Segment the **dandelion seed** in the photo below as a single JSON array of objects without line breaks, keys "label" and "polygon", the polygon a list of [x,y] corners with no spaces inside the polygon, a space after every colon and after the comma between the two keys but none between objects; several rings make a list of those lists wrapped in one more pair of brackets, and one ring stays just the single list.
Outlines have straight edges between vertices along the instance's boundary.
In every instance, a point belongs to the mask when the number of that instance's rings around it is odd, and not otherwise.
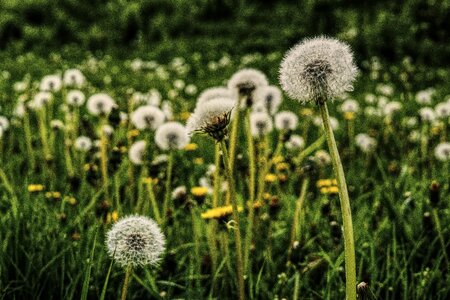
[{"label": "dandelion seed", "polygon": [[109,256],[113,258],[119,265],[125,268],[130,266],[134,267],[143,266],[153,266],[158,264],[165,249],[165,237],[161,230],[155,221],[147,217],[141,216],[129,216],[121,219],[107,232],[106,243]]},{"label": "dandelion seed", "polygon": [[331,100],[345,92],[353,90],[353,82],[358,72],[353,60],[353,55],[348,45],[335,39],[323,37],[317,37],[319,38],[307,39],[301,42],[288,51],[281,64],[280,71],[280,82],[284,91],[292,98],[302,102],[319,101]]},{"label": "dandelion seed", "polygon": [[287,111],[283,111],[278,113],[275,115],[275,127],[279,130],[295,130],[298,124],[298,117],[293,112]]},{"label": "dandelion seed", "polygon": [[129,158],[132,163],[136,165],[139,165],[143,164],[144,160],[144,156],[146,151],[146,142],[144,141],[137,141],[130,146],[129,153]]},{"label": "dandelion seed", "polygon": [[178,150],[182,149],[186,146],[189,141],[189,137],[186,128],[181,124],[177,122],[168,122],[158,127],[155,134],[155,141],[158,147],[163,150],[173,150],[177,149]]},{"label": "dandelion seed", "polygon": [[163,112],[158,108],[153,106],[148,105],[146,106],[142,106],[135,110],[131,115],[131,121],[135,127],[141,130],[146,129],[152,129],[154,130],[160,126],[164,122],[165,116]]}]

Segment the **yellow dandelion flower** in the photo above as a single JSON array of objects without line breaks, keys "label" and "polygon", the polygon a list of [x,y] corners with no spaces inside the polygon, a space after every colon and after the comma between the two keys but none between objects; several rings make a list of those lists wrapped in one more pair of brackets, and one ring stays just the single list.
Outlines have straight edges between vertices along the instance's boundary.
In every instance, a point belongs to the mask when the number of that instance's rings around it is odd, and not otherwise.
[{"label": "yellow dandelion flower", "polygon": [[434,125],[431,129],[431,134],[435,136],[440,134],[439,133],[441,132],[441,126],[437,125],[435,127]]},{"label": "yellow dandelion flower", "polygon": [[145,184],[152,184],[156,185],[158,182],[158,178],[146,177],[144,178],[142,178],[142,182]]},{"label": "yellow dandelion flower", "polygon": [[329,187],[323,187],[321,188],[320,189],[320,193],[324,194],[328,194],[329,190]]},{"label": "yellow dandelion flower", "polygon": [[191,188],[191,194],[195,196],[196,197],[203,197],[207,195],[208,189],[205,187],[200,186],[196,186]]},{"label": "yellow dandelion flower", "polygon": [[[210,209],[205,212],[201,214],[201,218],[206,219],[221,219],[228,216],[232,215],[233,210],[231,205],[227,205],[229,206],[224,206]],[[244,211],[243,210],[243,209],[240,205],[238,208],[238,212]]]},{"label": "yellow dandelion flower", "polygon": [[117,211],[115,209],[111,214],[111,218],[113,222],[117,222],[119,218],[119,215]]},{"label": "yellow dandelion flower", "polygon": [[205,164],[204,163],[204,162],[203,158],[199,157],[197,158],[196,158],[193,160],[194,164],[199,165]]},{"label": "yellow dandelion flower", "polygon": [[336,185],[337,187],[337,183],[338,184],[336,179],[332,179],[332,181],[331,179],[332,185]]},{"label": "yellow dandelion flower", "polygon": [[317,188],[333,186],[331,185],[337,185],[337,183],[336,179],[321,179],[316,182],[316,184]]},{"label": "yellow dandelion flower", "polygon": [[265,182],[272,183],[273,183],[277,180],[277,176],[274,174],[270,173],[266,175],[265,178]]},{"label": "yellow dandelion flower", "polygon": [[180,119],[184,121],[188,120],[191,114],[190,112],[184,111],[186,112],[181,112],[180,115]]},{"label": "yellow dandelion flower", "polygon": [[28,186],[28,191],[31,192],[39,192],[43,190],[44,188],[44,186],[40,184],[31,184],[29,185]]},{"label": "yellow dandelion flower", "polygon": [[73,197],[68,197],[67,201],[70,205],[75,206],[77,204],[77,200]]},{"label": "yellow dandelion flower", "polygon": [[303,116],[312,116],[313,114],[313,110],[308,108],[304,108],[300,110],[300,114]]},{"label": "yellow dandelion flower", "polygon": [[345,112],[344,115],[344,119],[348,121],[355,119],[355,113],[353,112]]},{"label": "yellow dandelion flower", "polygon": [[50,192],[46,192],[45,195],[46,198],[51,198],[52,197],[52,193]]},{"label": "yellow dandelion flower", "polygon": [[184,148],[185,151],[195,151],[198,147],[199,146],[195,143],[191,143],[187,144]]},{"label": "yellow dandelion flower", "polygon": [[125,154],[123,153],[127,153],[128,150],[127,147],[123,146],[122,145],[119,149],[120,153]]},{"label": "yellow dandelion flower", "polygon": [[53,192],[52,193],[52,197],[58,199],[62,197],[60,196],[62,196],[60,192],[56,191],[55,191]]},{"label": "yellow dandelion flower", "polygon": [[278,164],[284,162],[284,157],[280,155],[274,157],[273,156],[272,161],[274,164]]},{"label": "yellow dandelion flower", "polygon": [[263,196],[264,201],[265,200],[269,200],[271,197],[270,193],[264,193]]},{"label": "yellow dandelion flower", "polygon": [[339,188],[336,186],[332,186],[328,188],[328,193],[331,194],[338,194],[339,192]]},{"label": "yellow dandelion flower", "polygon": [[278,163],[276,166],[276,169],[279,171],[285,171],[289,169],[289,164],[285,162],[280,162],[282,163]]},{"label": "yellow dandelion flower", "polygon": [[128,132],[127,134],[128,138],[133,138],[139,135],[140,131],[137,129],[133,129],[129,131]]}]

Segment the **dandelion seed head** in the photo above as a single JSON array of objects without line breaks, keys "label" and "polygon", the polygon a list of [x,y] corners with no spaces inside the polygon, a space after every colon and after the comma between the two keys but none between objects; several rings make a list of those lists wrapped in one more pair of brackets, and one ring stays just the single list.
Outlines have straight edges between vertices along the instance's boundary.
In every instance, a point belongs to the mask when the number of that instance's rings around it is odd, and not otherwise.
[{"label": "dandelion seed head", "polygon": [[129,149],[129,158],[132,163],[136,165],[140,165],[143,164],[146,151],[146,142],[144,141],[137,141],[132,144]]},{"label": "dandelion seed head", "polygon": [[148,217],[142,216],[129,216],[121,219],[107,232],[106,241],[107,250],[110,257],[113,257],[118,264],[124,268],[130,266],[134,267],[145,266],[153,266],[158,264],[165,249],[165,237],[157,223]]},{"label": "dandelion seed head", "polygon": [[356,135],[355,140],[356,145],[360,148],[362,152],[367,153],[373,152],[376,148],[377,144],[377,142],[375,139],[364,133],[359,133],[361,134]]},{"label": "dandelion seed head", "polygon": [[189,137],[186,128],[181,124],[177,122],[167,122],[157,128],[155,135],[155,142],[158,147],[163,150],[174,150],[178,149],[178,150],[182,149],[187,145],[189,141]]},{"label": "dandelion seed head", "polygon": [[79,136],[75,141],[75,149],[76,149],[80,151],[85,152],[89,151],[92,147],[92,141],[89,137],[83,136]]},{"label": "dandelion seed head", "polygon": [[223,98],[234,99],[235,96],[233,92],[229,89],[225,87],[219,87],[221,86],[217,87],[214,87],[208,88],[203,91],[202,91],[197,100],[196,107],[200,106],[212,100],[219,98]]},{"label": "dandelion seed head", "polygon": [[254,105],[260,105],[265,107],[266,111],[272,115],[276,113],[282,101],[281,91],[278,87],[274,86],[262,86],[255,90],[254,97]]},{"label": "dandelion seed head", "polygon": [[53,94],[52,94],[49,92],[38,92],[34,97],[32,101],[28,104],[30,108],[34,109],[38,109],[42,108],[45,104],[50,103],[53,99]]},{"label": "dandelion seed head", "polygon": [[0,116],[0,129],[1,127],[3,131],[5,131],[9,128],[10,124],[9,120],[4,116]]},{"label": "dandelion seed head", "polygon": [[273,128],[273,123],[271,117],[267,113],[263,112],[259,113],[251,113],[250,118],[250,124],[251,134],[255,137],[260,138],[271,132]]},{"label": "dandelion seed head", "polygon": [[78,69],[69,69],[64,72],[63,79],[64,85],[69,86],[80,88],[84,85],[86,80],[85,77],[82,72]]},{"label": "dandelion seed head", "polygon": [[294,134],[292,135],[291,135],[289,139],[285,144],[286,148],[290,150],[296,150],[304,148],[305,144],[304,140],[301,136]]},{"label": "dandelion seed head", "polygon": [[436,114],[432,108],[428,107],[424,107],[420,109],[418,113],[422,121],[427,122],[431,122],[435,121],[436,117]]},{"label": "dandelion seed head", "polygon": [[450,161],[450,143],[448,142],[444,142],[437,145],[434,152],[435,156],[438,160],[443,162]]},{"label": "dandelion seed head", "polygon": [[295,130],[298,124],[298,119],[297,115],[290,111],[281,111],[275,115],[275,127],[279,130]]},{"label": "dandelion seed head", "polygon": [[348,99],[343,102],[340,108],[342,112],[347,113],[345,112],[357,113],[359,110],[359,105],[357,101],[352,99]]},{"label": "dandelion seed head", "polygon": [[443,119],[450,117],[450,102],[442,102],[438,104],[437,104],[435,108],[436,115],[440,118],[444,118]]},{"label": "dandelion seed head", "polygon": [[433,96],[435,92],[436,91],[432,88],[428,88],[428,89],[417,92],[415,96],[415,99],[418,104],[426,105],[430,105],[432,102]]},{"label": "dandelion seed head", "polygon": [[83,105],[85,101],[85,96],[83,92],[79,90],[72,90],[67,93],[66,100],[67,104],[71,105],[72,106],[78,106],[78,107]]},{"label": "dandelion seed head", "polygon": [[322,101],[327,98],[332,100],[345,92],[353,90],[353,84],[358,72],[356,65],[354,64],[352,51],[348,45],[335,39],[324,37],[319,37],[311,39],[306,39],[302,41],[287,52],[280,66],[280,82],[283,90],[292,98],[301,102]]},{"label": "dandelion seed head", "polygon": [[51,92],[56,92],[60,90],[62,86],[62,81],[60,75],[47,75],[42,78],[39,87],[40,91]]},{"label": "dandelion seed head", "polygon": [[146,129],[150,129],[154,130],[160,126],[164,122],[165,118],[163,111],[155,106],[145,105],[147,106],[142,106],[138,108],[133,112],[131,114],[131,121],[135,127],[141,130]]},{"label": "dandelion seed head", "polygon": [[101,115],[109,115],[113,109],[117,107],[117,105],[113,99],[108,95],[104,93],[93,94],[88,100],[87,103],[87,109],[91,114],[96,116]]},{"label": "dandelion seed head", "polygon": [[255,89],[268,85],[268,81],[264,73],[260,71],[255,69],[248,68],[240,70],[232,75],[227,84],[228,88],[234,92],[239,94],[248,96],[252,94]]},{"label": "dandelion seed head", "polygon": [[396,112],[402,109],[402,105],[400,102],[394,101],[390,101],[392,102],[389,102],[384,106],[382,110],[383,110],[383,114],[386,116],[391,116]]}]

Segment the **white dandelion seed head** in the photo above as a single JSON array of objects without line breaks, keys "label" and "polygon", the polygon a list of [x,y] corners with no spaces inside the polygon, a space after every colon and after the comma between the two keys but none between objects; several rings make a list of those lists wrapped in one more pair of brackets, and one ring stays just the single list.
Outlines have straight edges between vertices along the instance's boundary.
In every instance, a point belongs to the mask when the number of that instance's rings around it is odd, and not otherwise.
[{"label": "white dandelion seed head", "polygon": [[63,79],[64,85],[69,86],[80,88],[84,86],[86,80],[85,77],[82,72],[78,69],[73,68],[75,69],[69,69],[64,72]]},{"label": "white dandelion seed head", "polygon": [[148,92],[148,96],[147,103],[148,105],[157,106],[159,106],[161,102],[162,98],[161,93],[156,89],[152,89]]},{"label": "white dandelion seed head", "polygon": [[278,113],[274,116],[275,126],[278,130],[295,130],[297,127],[298,123],[298,119],[297,115],[290,111],[282,111]]},{"label": "white dandelion seed head", "polygon": [[85,96],[83,92],[79,90],[72,90],[67,93],[66,100],[67,104],[72,106],[76,106],[78,107],[83,105],[85,101]]},{"label": "white dandelion seed head", "polygon": [[388,102],[383,108],[383,114],[386,116],[391,116],[396,112],[401,110],[402,109],[402,105],[400,102],[394,101],[390,101],[392,102]]},{"label": "white dandelion seed head", "polygon": [[173,190],[171,194],[171,199],[173,200],[180,199],[186,196],[187,194],[187,190],[185,186],[179,186],[174,189]]},{"label": "white dandelion seed head", "polygon": [[128,121],[128,114],[125,112],[121,111],[119,114],[119,117],[121,122],[125,122]]},{"label": "white dandelion seed head", "polygon": [[159,108],[149,105],[145,105],[147,106],[142,106],[138,108],[133,112],[131,114],[131,122],[136,128],[141,130],[146,129],[150,129],[154,130],[160,126],[165,120],[165,116],[163,112]]},{"label": "white dandelion seed head", "polygon": [[104,93],[99,93],[92,95],[87,101],[87,109],[91,114],[95,116],[102,115],[108,115],[113,109],[117,107],[117,105],[115,101],[108,95]]},{"label": "white dandelion seed head", "polygon": [[92,147],[93,144],[91,139],[89,137],[83,136],[79,136],[75,141],[75,149],[77,149],[79,151],[85,152],[89,151]]},{"label": "white dandelion seed head", "polygon": [[225,87],[210,87],[212,88],[208,88],[203,91],[202,91],[197,100],[196,107],[200,106],[210,101],[215,99],[220,98],[234,99],[235,96],[233,92],[229,89]]},{"label": "white dandelion seed head", "polygon": [[15,117],[21,118],[25,115],[26,111],[26,108],[23,102],[18,102],[16,106],[13,113]]},{"label": "white dandelion seed head", "polygon": [[356,135],[355,139],[356,145],[360,148],[362,152],[367,153],[373,152],[376,148],[377,144],[377,142],[375,139],[364,133],[359,133],[361,134]]},{"label": "white dandelion seed head", "polygon": [[163,101],[161,105],[161,110],[163,111],[166,120],[173,120],[173,111],[171,102],[167,101]]},{"label": "white dandelion seed head", "polygon": [[374,104],[376,103],[378,99],[377,98],[374,94],[369,93],[365,95],[364,99],[367,104]]},{"label": "white dandelion seed head", "polygon": [[376,116],[377,117],[381,116],[381,110],[379,108],[371,106],[367,106],[364,110],[364,114],[367,116],[372,117]]},{"label": "white dandelion seed head", "polygon": [[418,113],[422,121],[427,122],[432,122],[436,120],[436,114],[432,108],[428,107],[424,107],[420,109]]},{"label": "white dandelion seed head", "polygon": [[340,108],[342,112],[347,113],[345,112],[357,113],[359,110],[359,105],[357,101],[352,99],[348,99],[350,100],[345,100],[342,104]]},{"label": "white dandelion seed head", "polygon": [[286,148],[289,150],[296,150],[304,148],[305,144],[304,140],[301,136],[294,134],[292,135],[291,135],[289,139],[285,144]]},{"label": "white dandelion seed head", "polygon": [[265,74],[258,70],[249,68],[247,68],[238,71],[232,75],[227,84],[228,88],[236,94],[241,94],[248,95],[258,88],[268,85],[268,81]]},{"label": "white dandelion seed head", "polygon": [[263,113],[251,113],[250,116],[250,124],[251,134],[255,137],[260,138],[271,132],[273,128],[273,123],[271,117],[267,113],[261,112]]},{"label": "white dandelion seed head", "polygon": [[288,51],[284,57],[280,67],[280,81],[282,89],[292,98],[302,102],[309,102],[316,101],[321,98],[333,100],[345,92],[353,90],[353,83],[358,73],[357,67],[354,63],[352,51],[348,45],[342,42],[332,38],[322,37],[305,39]]},{"label": "white dandelion seed head", "polygon": [[266,108],[267,112],[268,112],[272,115],[276,113],[282,101],[282,96],[281,91],[278,87],[274,86],[264,86],[255,90],[254,95],[254,105],[261,105]]},{"label": "white dandelion seed head", "polygon": [[50,103],[53,99],[53,94],[52,94],[49,92],[38,92],[33,98],[33,100],[28,104],[30,108],[34,109],[38,109],[42,108],[45,104]]},{"label": "white dandelion seed head", "polygon": [[55,119],[50,121],[50,127],[55,130],[65,129],[64,128],[64,124],[61,120]]},{"label": "white dandelion seed head", "polygon": [[409,141],[414,143],[419,141],[421,136],[420,132],[418,130],[414,130],[409,134],[408,139]]},{"label": "white dandelion seed head", "polygon": [[188,84],[185,89],[185,93],[188,95],[192,96],[196,94],[198,90],[197,86],[196,86],[193,84]]},{"label": "white dandelion seed head", "polygon": [[444,119],[450,117],[450,102],[441,102],[435,106],[435,111],[437,116]]},{"label": "white dandelion seed head", "polygon": [[394,91],[394,90],[393,86],[388,84],[383,84],[381,83],[376,86],[376,92],[380,94],[388,97],[393,95]]},{"label": "white dandelion seed head", "polygon": [[53,74],[55,75],[47,75],[42,78],[39,87],[40,91],[52,92],[56,92],[60,90],[62,86],[62,81],[60,75],[59,75]]},{"label": "white dandelion seed head", "polygon": [[158,147],[163,150],[172,150],[181,149],[185,147],[189,141],[188,133],[185,127],[181,124],[177,122],[168,122],[158,127],[155,133],[155,142]]},{"label": "white dandelion seed head", "polygon": [[153,165],[158,165],[163,164],[168,162],[168,155],[166,154],[162,154],[158,155],[153,159],[152,164]]},{"label": "white dandelion seed head", "polygon": [[187,121],[186,127],[189,135],[192,135],[197,132],[209,134],[211,136],[216,139],[221,140],[227,132],[226,132],[228,124],[233,117],[233,113],[235,105],[235,100],[228,98],[218,98],[211,100],[200,106],[196,107],[196,108]]},{"label": "white dandelion seed head", "polygon": [[143,164],[146,151],[146,142],[144,141],[137,141],[132,144],[129,149],[129,158],[132,163],[136,165],[140,165]]},{"label": "white dandelion seed head", "polygon": [[432,102],[432,101],[435,91],[433,88],[428,88],[428,89],[417,92],[415,96],[415,99],[418,104],[426,105],[430,105]]},{"label": "white dandelion seed head", "polygon": [[106,244],[108,253],[121,267],[125,268],[129,266],[135,267],[144,266],[153,266],[158,264],[165,249],[165,237],[157,223],[148,217],[135,215],[125,217],[116,222],[107,233],[106,238]]},{"label": "white dandelion seed head", "polygon": [[317,150],[314,156],[315,161],[317,162],[322,166],[326,166],[330,164],[331,162],[331,157],[327,151],[323,150]]},{"label": "white dandelion seed head", "polygon": [[113,134],[114,130],[114,129],[111,125],[107,124],[103,125],[102,125],[101,129],[101,133],[108,137],[109,137]]},{"label": "white dandelion seed head", "polygon": [[9,120],[4,116],[0,116],[0,129],[1,127],[3,131],[5,131],[9,128],[10,124]]},{"label": "white dandelion seed head", "polygon": [[448,142],[444,142],[437,145],[434,152],[435,156],[438,160],[443,162],[450,161],[450,143]]}]

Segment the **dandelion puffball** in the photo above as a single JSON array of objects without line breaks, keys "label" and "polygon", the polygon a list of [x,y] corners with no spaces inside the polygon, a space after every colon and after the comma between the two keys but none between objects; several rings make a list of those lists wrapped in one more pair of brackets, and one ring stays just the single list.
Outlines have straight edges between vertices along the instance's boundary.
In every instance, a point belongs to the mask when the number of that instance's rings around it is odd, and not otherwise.
[{"label": "dandelion puffball", "polygon": [[208,88],[203,91],[202,91],[197,100],[196,106],[198,107],[199,106],[204,104],[205,103],[218,98],[228,98],[233,100],[234,96],[233,92],[229,89],[225,87],[210,87],[212,88]]},{"label": "dandelion puffball", "polygon": [[232,117],[232,112],[235,105],[235,100],[228,98],[217,98],[206,103],[196,108],[189,118],[186,127],[190,136],[196,132],[205,133],[217,140],[220,141],[224,138],[227,132],[227,127]]},{"label": "dandelion puffball", "polygon": [[264,73],[260,71],[255,69],[248,68],[244,69],[238,71],[232,75],[227,84],[228,88],[234,92],[238,92],[239,94],[243,94],[247,95],[252,93],[256,89],[268,85],[268,81]]},{"label": "dandelion puffball", "polygon": [[87,110],[93,115],[107,115],[111,112],[113,108],[117,107],[117,105],[113,99],[108,95],[104,93],[93,94],[88,100],[87,103]]},{"label": "dandelion puffball", "polygon": [[275,86],[264,86],[257,89],[256,90],[254,94],[254,99],[255,104],[261,105],[265,108],[267,112],[273,115],[278,109],[281,103],[282,99],[281,92],[279,88]]},{"label": "dandelion puffball", "polygon": [[75,141],[75,149],[79,150],[80,151],[85,152],[89,151],[92,147],[92,141],[89,137],[83,136],[79,136]]},{"label": "dandelion puffball", "polygon": [[295,130],[298,124],[298,119],[297,115],[290,111],[281,111],[275,115],[275,127],[279,130]]},{"label": "dandelion puffball", "polygon": [[263,112],[258,112],[260,113],[251,113],[250,118],[250,124],[251,134],[256,137],[260,138],[267,134],[271,132],[273,128],[273,124],[271,118],[267,113]]},{"label": "dandelion puffball", "polygon": [[331,100],[345,92],[353,90],[353,83],[358,72],[356,65],[354,64],[352,51],[348,45],[333,38],[321,37],[310,39],[305,39],[287,52],[280,66],[280,82],[283,90],[292,98],[302,102],[320,101]]},{"label": "dandelion puffball", "polygon": [[56,92],[60,90],[62,86],[62,81],[60,76],[58,75],[48,75],[43,77],[40,83],[39,89],[42,91],[51,92]]},{"label": "dandelion puffball", "polygon": [[146,151],[146,142],[144,141],[137,141],[130,146],[129,153],[129,158],[132,163],[136,165],[139,165],[143,164],[144,160],[144,156]]},{"label": "dandelion puffball", "polygon": [[450,161],[450,143],[448,142],[444,142],[437,145],[434,152],[435,156],[438,160],[443,162]]},{"label": "dandelion puffball", "polygon": [[79,88],[83,86],[85,82],[85,78],[83,74],[80,70],[76,69],[69,69],[64,72],[63,81],[66,86],[73,86]]},{"label": "dandelion puffball", "polygon": [[149,105],[145,105],[147,106],[142,106],[138,108],[133,112],[131,114],[131,121],[135,127],[141,130],[146,129],[152,129],[154,130],[160,126],[164,122],[165,116],[163,112],[159,108]]},{"label": "dandelion puffball", "polygon": [[299,149],[304,148],[305,143],[303,138],[301,136],[294,134],[292,135],[291,135],[289,139],[285,144],[286,148],[289,150],[295,150]]},{"label": "dandelion puffball", "polygon": [[78,106],[78,107],[84,104],[85,100],[85,96],[83,92],[79,90],[72,90],[67,93],[66,100],[67,104],[71,105],[72,106]]},{"label": "dandelion puffball", "polygon": [[124,268],[128,267],[149,266],[158,264],[165,249],[165,237],[157,223],[148,217],[142,216],[129,216],[121,219],[107,232],[106,241],[107,249],[108,253],[118,264]]},{"label": "dandelion puffball", "polygon": [[159,126],[155,133],[155,142],[158,147],[163,150],[171,150],[180,149],[184,148],[189,141],[189,137],[186,128],[181,124],[177,122],[168,122],[160,126]]},{"label": "dandelion puffball", "polygon": [[0,116],[0,128],[4,131],[6,131],[9,127],[10,124],[8,119],[4,116]]}]

